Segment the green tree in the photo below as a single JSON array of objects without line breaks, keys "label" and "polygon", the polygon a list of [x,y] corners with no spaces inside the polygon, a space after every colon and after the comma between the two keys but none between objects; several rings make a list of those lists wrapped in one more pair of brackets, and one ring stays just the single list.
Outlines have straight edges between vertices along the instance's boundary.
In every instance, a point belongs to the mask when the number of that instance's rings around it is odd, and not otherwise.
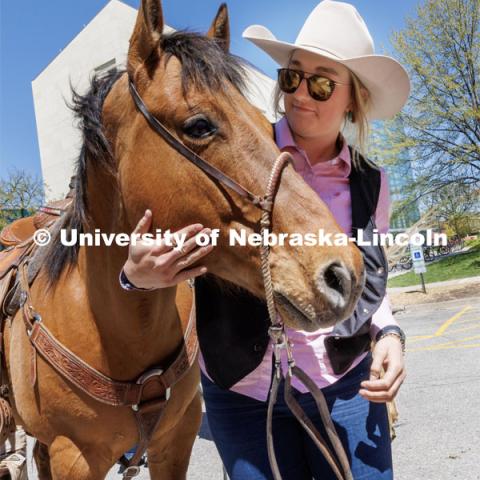
[{"label": "green tree", "polygon": [[393,121],[385,123],[380,135],[375,138],[373,151],[378,151],[378,156],[388,165],[394,166],[406,149],[412,160],[414,179],[404,193],[409,197],[405,203],[449,188],[453,185],[461,185],[478,190],[480,183],[480,0],[427,0],[418,7],[415,18],[408,18],[404,29],[393,34],[392,41],[395,50],[394,55],[406,68],[410,76],[412,87],[410,98],[405,108]]},{"label": "green tree", "polygon": [[438,223],[443,223],[447,225],[450,233],[459,238],[461,238],[470,233],[470,221],[471,217],[480,214],[480,190],[474,190],[471,186],[459,184],[454,184],[447,188],[443,189],[432,195],[428,202],[435,211],[435,217]]},{"label": "green tree", "polygon": [[5,179],[0,179],[0,229],[14,216],[28,216],[43,203],[44,195],[44,185],[40,179],[23,170],[13,169],[9,173]]}]

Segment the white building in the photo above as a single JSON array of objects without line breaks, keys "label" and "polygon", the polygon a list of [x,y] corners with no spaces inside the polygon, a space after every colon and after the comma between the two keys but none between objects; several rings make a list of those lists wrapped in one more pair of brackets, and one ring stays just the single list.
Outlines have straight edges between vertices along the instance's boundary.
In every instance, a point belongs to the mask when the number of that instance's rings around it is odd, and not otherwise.
[{"label": "white building", "polygon": [[[68,190],[69,181],[74,171],[75,162],[79,154],[81,143],[80,131],[76,126],[73,114],[67,105],[71,100],[71,86],[79,93],[85,92],[93,72],[107,71],[118,66],[124,67],[128,50],[128,43],[136,20],[137,10],[117,0],[111,0],[32,82],[32,87],[42,170],[43,178],[49,188],[46,194],[47,200],[62,198]],[[251,102],[262,110],[269,119],[273,118],[271,95],[275,81],[253,69],[249,69],[249,86],[247,94]],[[166,26],[164,31],[171,32],[171,28]]]}]

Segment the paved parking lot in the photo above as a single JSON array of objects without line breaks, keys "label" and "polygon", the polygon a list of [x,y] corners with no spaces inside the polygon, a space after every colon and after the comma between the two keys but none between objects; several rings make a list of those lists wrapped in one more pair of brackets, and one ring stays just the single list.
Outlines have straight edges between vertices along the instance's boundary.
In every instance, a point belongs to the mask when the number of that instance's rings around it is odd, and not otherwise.
[{"label": "paved parking lot", "polygon": [[[408,306],[405,311],[397,313],[396,317],[407,334],[407,362],[408,376],[398,397],[399,421],[396,428],[397,437],[393,444],[395,475],[396,480],[480,480],[480,297],[471,298],[425,305]],[[208,426],[205,421],[195,444],[187,480],[224,480],[221,463],[209,434]],[[107,480],[116,480],[121,478],[113,468]],[[139,480],[149,479],[147,470],[143,468]],[[36,478],[32,470],[29,478]]]},{"label": "paved parking lot", "polygon": [[419,306],[410,306],[396,317],[408,334],[407,362],[408,376],[398,397],[400,417],[397,429],[397,438],[393,444],[396,478],[403,480],[447,480],[451,479],[472,480],[480,479],[480,419],[479,415],[480,395],[480,297]]}]

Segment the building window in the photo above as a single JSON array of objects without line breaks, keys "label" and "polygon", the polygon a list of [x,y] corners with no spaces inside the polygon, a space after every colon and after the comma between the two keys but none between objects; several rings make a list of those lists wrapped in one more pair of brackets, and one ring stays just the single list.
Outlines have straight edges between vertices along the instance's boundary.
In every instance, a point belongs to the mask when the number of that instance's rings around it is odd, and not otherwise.
[{"label": "building window", "polygon": [[114,58],[98,66],[93,70],[96,75],[110,73],[114,73],[117,71],[116,64],[116,59]]}]

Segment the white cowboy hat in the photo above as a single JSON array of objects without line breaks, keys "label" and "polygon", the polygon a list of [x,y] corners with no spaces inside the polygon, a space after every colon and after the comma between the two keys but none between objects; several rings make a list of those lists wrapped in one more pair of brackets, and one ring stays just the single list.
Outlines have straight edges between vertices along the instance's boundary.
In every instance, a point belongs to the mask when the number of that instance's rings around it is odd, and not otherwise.
[{"label": "white cowboy hat", "polygon": [[370,108],[368,114],[369,119],[387,119],[399,112],[407,100],[410,89],[409,77],[403,66],[391,57],[374,54],[374,44],[365,22],[354,7],[350,4],[331,0],[324,0],[312,11],[302,27],[294,44],[280,41],[264,26],[256,25],[249,26],[243,33],[243,37],[251,41],[269,55],[282,66],[287,66],[291,53],[298,49],[317,54],[343,64],[357,76],[370,93]]}]

